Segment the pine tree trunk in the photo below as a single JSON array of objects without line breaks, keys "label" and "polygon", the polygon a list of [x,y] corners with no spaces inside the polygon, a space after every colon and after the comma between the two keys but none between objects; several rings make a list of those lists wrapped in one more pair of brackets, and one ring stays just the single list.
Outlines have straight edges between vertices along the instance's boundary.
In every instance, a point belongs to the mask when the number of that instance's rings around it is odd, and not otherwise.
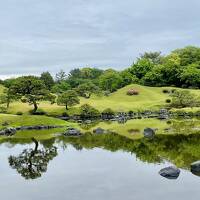
[{"label": "pine tree trunk", "polygon": [[34,110],[32,111],[36,112],[38,108],[37,102],[33,102],[34,108]]}]

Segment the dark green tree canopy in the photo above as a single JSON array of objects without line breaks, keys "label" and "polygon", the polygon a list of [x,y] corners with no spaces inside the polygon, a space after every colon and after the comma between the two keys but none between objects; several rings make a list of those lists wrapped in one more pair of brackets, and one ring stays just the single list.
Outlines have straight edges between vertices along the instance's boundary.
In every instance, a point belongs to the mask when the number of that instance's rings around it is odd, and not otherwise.
[{"label": "dark green tree canopy", "polygon": [[16,79],[10,88],[10,92],[12,96],[13,95],[20,96],[23,101],[23,102],[27,102],[32,105],[33,103],[34,107],[34,112],[36,112],[38,108],[38,101],[40,101],[44,99],[46,100],[50,93],[46,88],[45,90],[45,86],[42,80],[40,80],[40,78],[33,76],[24,76]]},{"label": "dark green tree canopy", "polygon": [[145,76],[148,72],[152,70],[154,65],[153,64],[149,59],[145,58],[139,58],[135,64],[134,63],[130,69],[130,72],[134,75],[139,79],[140,79]]},{"label": "dark green tree canopy", "polygon": [[172,52],[177,54],[180,58],[180,64],[181,66],[185,66],[189,65],[193,63],[200,63],[200,49],[199,47],[191,46],[187,46],[187,47],[180,49],[178,49]]},{"label": "dark green tree canopy", "polygon": [[92,94],[98,94],[96,95],[100,94],[100,88],[94,84],[90,81],[87,81],[89,82],[79,85],[77,89],[77,93],[82,97],[86,98],[90,98]]},{"label": "dark green tree canopy", "polygon": [[82,119],[94,118],[100,116],[100,112],[96,109],[88,104],[85,104],[81,106],[80,109],[80,115]]},{"label": "dark green tree canopy", "polygon": [[54,84],[54,80],[52,76],[49,72],[43,72],[41,75],[40,79],[43,81],[46,87],[49,91],[51,90]]},{"label": "dark green tree canopy", "polygon": [[122,78],[119,73],[120,72],[114,71],[116,70],[108,69],[110,70],[106,70],[99,78],[99,84],[102,89],[108,91],[113,92],[117,90],[117,89],[121,87],[122,83]]},{"label": "dark green tree canopy", "polygon": [[146,59],[153,63],[153,64],[158,65],[156,64],[161,64],[163,60],[163,55],[162,57],[161,52],[145,52],[144,54],[140,54],[140,58],[142,59]]},{"label": "dark green tree canopy", "polygon": [[74,90],[69,90],[59,95],[57,100],[57,104],[60,105],[64,105],[68,111],[68,107],[74,106],[80,103],[80,101],[77,94]]}]

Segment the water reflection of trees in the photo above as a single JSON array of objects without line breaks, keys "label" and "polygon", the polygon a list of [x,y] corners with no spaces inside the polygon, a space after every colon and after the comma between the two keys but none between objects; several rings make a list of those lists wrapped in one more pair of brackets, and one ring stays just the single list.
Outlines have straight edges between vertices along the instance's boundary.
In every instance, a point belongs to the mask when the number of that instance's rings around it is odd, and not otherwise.
[{"label": "water reflection of trees", "polygon": [[32,140],[35,145],[34,149],[30,148],[31,149],[25,149],[17,156],[11,156],[8,158],[10,166],[14,169],[16,169],[19,174],[26,179],[35,179],[39,177],[41,177],[42,173],[46,172],[49,161],[53,159],[53,158],[57,156],[57,148],[53,146],[45,147],[41,149],[38,149],[39,144],[37,140],[33,139]]},{"label": "water reflection of trees", "polygon": [[167,160],[173,163],[177,166],[183,168],[189,168],[191,163],[197,160],[200,160],[200,135],[196,134],[188,135],[157,135],[154,139],[150,140],[145,138],[137,140],[132,140],[117,134],[97,135],[93,136],[89,134],[87,134],[79,138],[71,138],[61,137],[59,138],[60,142],[64,144],[69,143],[75,147],[75,148],[79,147],[79,150],[83,148],[90,149],[98,147],[101,148],[106,149],[113,152],[120,150],[131,153],[136,155],[137,158],[145,162],[152,163],[159,163],[163,162]]},{"label": "water reflection of trees", "polygon": [[[40,141],[40,144],[44,147],[39,149],[36,143],[34,149],[25,149],[20,155],[16,156],[9,156],[9,162],[12,168],[17,170],[21,175],[27,179],[40,177],[47,169],[48,162],[54,158],[57,154],[57,150],[54,146],[55,143],[61,147],[65,150],[69,144],[73,146],[76,150],[89,149],[96,148],[96,147],[108,150],[114,152],[119,150],[130,153],[135,154],[137,158],[145,162],[152,163],[160,163],[166,160],[170,161],[178,167],[189,169],[191,163],[195,161],[200,160],[200,134],[193,134],[187,135],[179,134],[157,135],[151,140],[143,138],[136,140],[132,140],[123,136],[114,133],[98,135],[94,135],[88,133],[80,137],[69,137],[61,136],[57,138],[53,138],[49,140]],[[33,142],[29,139],[24,139],[10,138],[3,141],[13,145],[18,144],[26,144]],[[178,126],[178,128],[182,125]],[[174,129],[174,123],[173,126]]]}]

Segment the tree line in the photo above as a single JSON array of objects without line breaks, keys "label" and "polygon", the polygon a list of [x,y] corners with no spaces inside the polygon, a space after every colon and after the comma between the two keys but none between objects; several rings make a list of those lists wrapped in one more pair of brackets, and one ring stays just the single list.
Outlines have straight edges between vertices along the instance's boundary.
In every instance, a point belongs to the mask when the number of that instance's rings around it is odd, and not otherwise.
[{"label": "tree line", "polygon": [[67,73],[61,69],[54,78],[50,72],[44,72],[39,76],[23,76],[18,78],[8,79],[0,82],[6,87],[6,91],[2,97],[1,95],[1,102],[7,103],[7,108],[12,101],[20,98],[22,102],[27,102],[34,105],[34,112],[36,112],[38,108],[38,101],[43,100],[49,100],[52,104],[56,102],[60,105],[65,105],[66,107],[75,105],[79,103],[79,96],[86,98],[90,98],[92,94],[101,95],[107,95],[127,85],[134,83],[150,86],[174,86],[186,88],[200,88],[200,48],[192,46],[189,46],[181,49],[177,49],[166,55],[162,55],[161,52],[146,52],[140,55],[131,66],[123,70],[119,71],[112,69],[104,70],[90,67],[80,68],[76,68]]}]

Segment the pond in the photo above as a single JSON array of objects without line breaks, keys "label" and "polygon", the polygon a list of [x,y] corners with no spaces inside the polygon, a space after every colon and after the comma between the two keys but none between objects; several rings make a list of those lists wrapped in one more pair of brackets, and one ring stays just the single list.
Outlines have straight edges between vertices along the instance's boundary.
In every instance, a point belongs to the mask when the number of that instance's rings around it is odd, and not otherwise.
[{"label": "pond", "polygon": [[[75,200],[103,200],[118,200],[125,199],[129,200],[160,199],[166,200],[170,199],[179,200],[197,199],[200,195],[200,177],[191,173],[190,168],[190,164],[200,159],[200,135],[195,133],[187,135],[177,134],[158,134],[153,139],[139,138],[135,140],[129,138],[115,133],[100,135],[92,135],[88,133],[80,137],[68,137],[56,135],[51,138],[35,139],[27,137],[22,137],[22,133],[19,133],[18,137],[0,140],[0,162],[1,180],[0,184],[1,198],[5,200],[9,200],[13,199],[20,200],[33,200],[37,199],[46,200],[66,199]],[[177,166],[181,171],[179,177],[173,180],[165,178],[159,175],[159,171],[164,168],[173,165]]]}]

